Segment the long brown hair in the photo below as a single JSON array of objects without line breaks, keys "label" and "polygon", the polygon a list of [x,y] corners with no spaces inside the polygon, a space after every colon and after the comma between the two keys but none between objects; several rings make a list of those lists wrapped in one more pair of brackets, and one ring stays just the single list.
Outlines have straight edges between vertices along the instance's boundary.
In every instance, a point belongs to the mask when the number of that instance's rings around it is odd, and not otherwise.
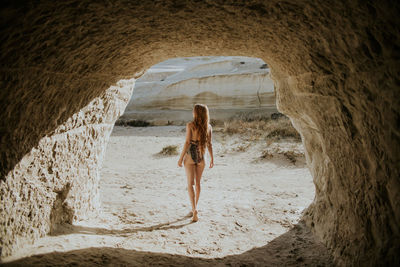
[{"label": "long brown hair", "polygon": [[193,111],[194,113],[193,125],[198,134],[200,138],[199,141],[199,145],[201,153],[204,154],[205,149],[207,141],[208,141],[208,134],[207,136],[209,121],[209,111],[207,106],[203,104],[195,104]]}]

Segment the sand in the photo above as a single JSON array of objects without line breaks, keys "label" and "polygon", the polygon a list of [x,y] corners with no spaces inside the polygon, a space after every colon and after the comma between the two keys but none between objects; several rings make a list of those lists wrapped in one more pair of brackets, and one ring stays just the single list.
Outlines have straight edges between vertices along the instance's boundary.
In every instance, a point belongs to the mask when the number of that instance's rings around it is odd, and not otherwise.
[{"label": "sand", "polygon": [[[312,201],[315,193],[312,178],[304,163],[304,158],[300,158],[294,163],[283,156],[277,155],[269,159],[260,157],[268,146],[264,140],[252,141],[239,136],[227,136],[215,129],[214,135],[215,167],[205,169],[202,180],[202,190],[199,203],[199,221],[193,224],[188,214],[191,208],[186,188],[186,179],[184,168],[177,167],[178,155],[164,157],[158,154],[166,145],[177,145],[182,148],[184,140],[184,126],[161,126],[144,128],[115,127],[109,142],[102,170],[100,186],[102,209],[96,218],[60,227],[58,231],[37,241],[5,259],[5,263],[17,260],[11,264],[64,265],[70,264],[87,265],[168,265],[193,264],[198,265],[230,264],[237,265],[242,263],[258,265],[304,265],[311,264],[331,265],[331,259],[325,249],[299,220],[302,212]],[[283,141],[269,145],[269,149],[293,150],[300,154],[303,150],[301,143]]]}]

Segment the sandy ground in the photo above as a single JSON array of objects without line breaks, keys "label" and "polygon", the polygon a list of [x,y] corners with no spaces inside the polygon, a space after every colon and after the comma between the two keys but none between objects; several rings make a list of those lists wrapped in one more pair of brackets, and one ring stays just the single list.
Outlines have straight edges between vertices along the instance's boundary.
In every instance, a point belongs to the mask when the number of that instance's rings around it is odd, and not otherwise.
[{"label": "sandy ground", "polygon": [[[215,167],[204,171],[199,206],[199,221],[193,224],[188,214],[191,208],[186,189],[186,179],[184,169],[177,166],[178,156],[161,156],[157,154],[167,145],[178,145],[181,150],[184,139],[184,126],[162,126],[142,128],[115,127],[108,145],[101,176],[100,186],[102,205],[102,211],[98,217],[61,228],[59,233],[41,239],[4,260],[14,265],[107,265],[111,266],[142,265],[235,265],[246,264],[263,266],[268,265],[331,265],[331,259],[326,250],[312,235],[302,223],[298,223],[301,213],[311,202],[314,196],[314,187],[310,173],[304,164],[304,159],[299,158],[295,164],[283,156],[276,156],[271,159],[259,158],[267,146],[265,141],[254,142],[237,136],[229,137],[215,130],[214,135]],[[300,143],[283,142],[269,145],[269,149],[278,147],[283,150],[303,151]]]}]

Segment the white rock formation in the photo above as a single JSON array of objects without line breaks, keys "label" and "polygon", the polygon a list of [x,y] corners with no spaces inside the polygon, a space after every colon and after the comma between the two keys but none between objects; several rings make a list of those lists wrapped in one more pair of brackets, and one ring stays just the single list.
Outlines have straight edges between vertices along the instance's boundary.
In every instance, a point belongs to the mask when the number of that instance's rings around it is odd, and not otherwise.
[{"label": "white rock formation", "polygon": [[245,57],[193,57],[189,58],[176,58],[165,61],[155,65],[148,70],[136,83],[133,95],[128,105],[127,110],[144,109],[191,109],[194,103],[201,102],[206,104],[211,108],[223,109],[224,108],[255,108],[274,105],[274,86],[272,81],[269,77],[269,70],[265,62],[260,59]]},{"label": "white rock formation", "polygon": [[233,57],[205,57],[173,58],[153,66],[136,82],[133,95],[128,105],[123,118],[152,120],[163,119],[167,121],[186,120],[191,118],[191,113],[182,114],[176,110],[190,110],[196,102],[206,104],[212,110],[221,110],[213,113],[214,118],[228,117],[239,110],[262,108],[271,108],[275,110],[274,84],[269,75],[269,69],[263,60],[257,58]]}]

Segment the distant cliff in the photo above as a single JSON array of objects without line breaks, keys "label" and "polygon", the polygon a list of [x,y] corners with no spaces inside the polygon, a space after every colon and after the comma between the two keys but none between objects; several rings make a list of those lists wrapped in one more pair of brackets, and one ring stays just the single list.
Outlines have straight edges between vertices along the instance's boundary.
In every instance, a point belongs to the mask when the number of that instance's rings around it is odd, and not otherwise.
[{"label": "distant cliff", "polygon": [[220,110],[214,117],[226,118],[240,110],[265,108],[276,109],[275,104],[274,85],[269,74],[269,69],[266,63],[260,59],[247,57],[192,57],[190,58],[176,58],[165,61],[151,67],[141,78],[136,81],[133,94],[125,111],[124,118],[130,118],[151,120],[155,119],[186,120],[192,116],[189,112],[188,116],[180,114],[182,110],[191,110],[195,103],[204,103],[212,110]]}]

